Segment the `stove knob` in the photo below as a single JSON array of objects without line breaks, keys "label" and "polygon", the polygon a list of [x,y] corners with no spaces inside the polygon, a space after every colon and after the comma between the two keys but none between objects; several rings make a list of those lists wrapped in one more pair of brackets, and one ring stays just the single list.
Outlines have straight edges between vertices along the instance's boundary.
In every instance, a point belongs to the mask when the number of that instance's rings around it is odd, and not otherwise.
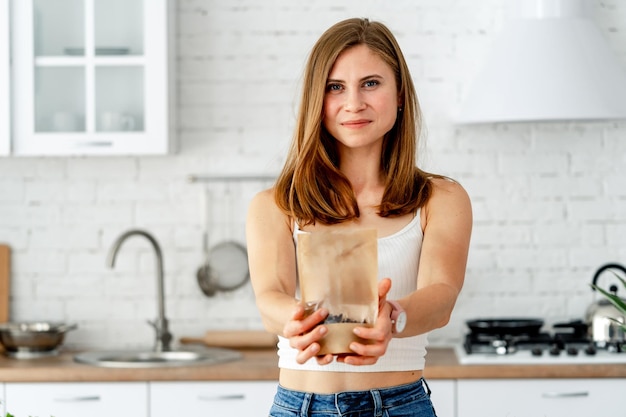
[{"label": "stove knob", "polygon": [[568,347],[567,350],[567,354],[570,356],[577,356],[578,354],[578,349],[575,347]]},{"label": "stove knob", "polygon": [[532,357],[533,356],[542,356],[543,352],[542,348],[536,347],[531,350]]},{"label": "stove knob", "polygon": [[561,350],[557,345],[553,345],[550,349],[549,351],[550,355],[555,356],[559,356],[561,352]]},{"label": "stove knob", "polygon": [[588,355],[595,355],[597,352],[597,350],[594,343],[589,343],[589,344],[585,349],[585,353]]},{"label": "stove knob", "polygon": [[497,346],[495,350],[496,354],[500,355],[504,355],[508,353],[507,347],[505,346]]}]

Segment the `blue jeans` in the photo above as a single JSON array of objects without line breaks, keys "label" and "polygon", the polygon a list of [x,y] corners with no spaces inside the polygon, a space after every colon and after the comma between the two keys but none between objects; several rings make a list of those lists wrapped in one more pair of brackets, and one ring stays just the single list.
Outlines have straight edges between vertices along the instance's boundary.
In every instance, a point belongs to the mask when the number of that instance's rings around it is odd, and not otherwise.
[{"label": "blue jeans", "polygon": [[374,389],[364,391],[344,392],[332,394],[318,394],[289,390],[279,386],[270,411],[270,417],[377,417],[436,417],[430,397],[430,389],[423,378],[413,383],[386,388]]}]

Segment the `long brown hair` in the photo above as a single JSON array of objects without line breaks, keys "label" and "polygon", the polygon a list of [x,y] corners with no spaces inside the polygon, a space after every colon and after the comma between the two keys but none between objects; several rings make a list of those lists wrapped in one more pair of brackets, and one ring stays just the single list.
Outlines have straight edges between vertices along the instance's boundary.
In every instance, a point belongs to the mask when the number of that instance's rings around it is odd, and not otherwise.
[{"label": "long brown hair", "polygon": [[381,203],[378,207],[378,214],[383,217],[404,215],[415,211],[425,204],[431,193],[430,175],[416,167],[417,140],[421,129],[421,113],[416,93],[405,59],[395,38],[389,29],[381,23],[362,19],[354,18],[339,22],[324,32],[311,51],[305,70],[300,104],[295,131],[287,159],[275,185],[275,198],[279,207],[303,226],[318,221],[324,224],[334,224],[360,217],[355,195],[349,181],[339,169],[339,159],[335,140],[323,126],[323,107],[327,78],[337,57],[348,48],[363,44],[382,58],[392,69],[395,75],[401,106],[395,125],[384,137],[381,161],[381,169],[385,179],[385,188]]}]

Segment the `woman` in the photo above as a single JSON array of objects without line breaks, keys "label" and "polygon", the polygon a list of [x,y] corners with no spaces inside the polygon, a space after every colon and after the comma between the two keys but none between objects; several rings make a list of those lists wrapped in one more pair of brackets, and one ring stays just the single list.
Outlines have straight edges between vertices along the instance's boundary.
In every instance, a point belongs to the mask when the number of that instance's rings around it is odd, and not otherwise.
[{"label": "woman", "polygon": [[[447,324],[464,279],[472,222],[470,199],[459,184],[441,176],[429,174],[417,168],[415,157],[420,126],[420,109],[406,62],[392,33],[383,24],[365,19],[347,19],[329,28],[313,47],[306,67],[296,130],[286,163],[274,187],[258,194],[251,202],[247,220],[247,239],[252,283],[264,326],[271,332],[279,335],[280,382],[270,416],[342,415],[433,416],[434,412],[422,374],[425,363],[426,333]],[[357,327],[354,332],[369,343],[351,343],[352,355],[319,355],[319,341],[328,330],[322,322],[329,312],[323,307],[308,316],[297,298],[296,239],[298,230],[310,232],[351,228],[376,228],[378,233],[379,281],[379,314],[373,327]],[[394,316],[407,318],[404,329]]]}]

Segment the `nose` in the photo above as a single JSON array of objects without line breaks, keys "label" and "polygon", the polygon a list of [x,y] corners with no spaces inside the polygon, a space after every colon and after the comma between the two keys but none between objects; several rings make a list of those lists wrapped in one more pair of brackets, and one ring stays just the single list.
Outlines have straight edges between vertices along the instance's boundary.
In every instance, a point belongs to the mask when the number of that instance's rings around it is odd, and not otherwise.
[{"label": "nose", "polygon": [[345,98],[344,109],[351,112],[355,112],[364,109],[366,105],[361,91],[357,90],[350,90],[346,92]]}]

